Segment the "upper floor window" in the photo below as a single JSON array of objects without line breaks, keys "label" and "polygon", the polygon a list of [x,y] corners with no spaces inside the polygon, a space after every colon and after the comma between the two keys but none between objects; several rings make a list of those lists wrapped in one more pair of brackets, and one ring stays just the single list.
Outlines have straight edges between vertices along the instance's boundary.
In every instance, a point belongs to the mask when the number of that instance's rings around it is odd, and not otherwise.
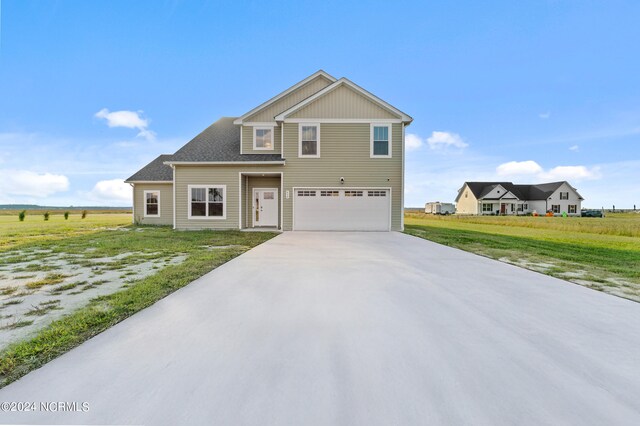
[{"label": "upper floor window", "polygon": [[560,197],[560,200],[568,200],[569,198],[569,192],[561,192],[559,193]]},{"label": "upper floor window", "polygon": [[274,131],[273,127],[254,127],[254,143],[253,149],[258,150],[274,150]]},{"label": "upper floor window", "polygon": [[305,124],[301,123],[299,129],[299,157],[320,157],[320,124]]},{"label": "upper floor window", "polygon": [[201,186],[189,185],[190,202],[189,207],[189,218],[192,219],[196,218],[223,219],[226,217],[226,185]]},{"label": "upper floor window", "polygon": [[144,191],[144,199],[145,203],[144,208],[144,217],[160,217],[160,191],[152,191],[146,190],[148,191]]},{"label": "upper floor window", "polygon": [[371,140],[370,157],[391,158],[391,124],[371,124]]}]

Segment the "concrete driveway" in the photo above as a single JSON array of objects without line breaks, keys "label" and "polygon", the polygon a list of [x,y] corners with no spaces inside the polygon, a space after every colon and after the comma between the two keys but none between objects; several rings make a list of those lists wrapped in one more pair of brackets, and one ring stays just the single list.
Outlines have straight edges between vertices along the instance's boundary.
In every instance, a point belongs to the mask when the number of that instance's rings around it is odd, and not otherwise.
[{"label": "concrete driveway", "polygon": [[285,233],[230,262],[0,391],[0,401],[88,402],[88,412],[25,413],[0,413],[0,423],[56,423],[177,425],[335,425],[442,425],[640,424],[640,304],[399,233]]}]

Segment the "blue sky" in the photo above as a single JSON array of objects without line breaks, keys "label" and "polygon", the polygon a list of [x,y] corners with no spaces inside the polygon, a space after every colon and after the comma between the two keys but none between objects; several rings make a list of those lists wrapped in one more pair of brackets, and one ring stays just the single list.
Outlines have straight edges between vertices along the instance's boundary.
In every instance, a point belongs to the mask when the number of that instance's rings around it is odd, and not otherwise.
[{"label": "blue sky", "polygon": [[[0,203],[35,203],[51,205],[129,205],[128,188],[119,183],[160,153],[171,153],[221,116],[238,116],[319,69],[348,78],[414,117],[414,123],[407,129],[406,206],[417,206],[433,200],[452,201],[464,180],[510,180],[523,183],[567,179],[586,197],[586,206],[640,207],[640,25],[640,1],[541,0],[505,1],[244,2],[200,1],[57,1],[1,0],[0,55]],[[121,110],[130,114],[110,115]]]}]

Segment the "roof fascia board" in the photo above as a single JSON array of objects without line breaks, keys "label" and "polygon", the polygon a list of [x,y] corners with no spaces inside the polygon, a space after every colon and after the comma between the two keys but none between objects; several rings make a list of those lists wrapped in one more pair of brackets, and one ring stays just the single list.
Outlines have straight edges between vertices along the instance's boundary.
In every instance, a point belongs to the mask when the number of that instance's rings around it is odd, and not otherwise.
[{"label": "roof fascia board", "polygon": [[286,161],[220,161],[216,162],[204,161],[168,161],[163,164],[174,166],[172,165],[284,165]]},{"label": "roof fascia board", "polygon": [[336,78],[330,75],[322,70],[320,70],[315,73],[299,82],[272,98],[261,104],[255,108],[234,120],[233,124],[243,124],[244,119],[254,114],[277,101],[287,95],[311,81],[320,76],[322,76],[333,82],[336,82]]}]

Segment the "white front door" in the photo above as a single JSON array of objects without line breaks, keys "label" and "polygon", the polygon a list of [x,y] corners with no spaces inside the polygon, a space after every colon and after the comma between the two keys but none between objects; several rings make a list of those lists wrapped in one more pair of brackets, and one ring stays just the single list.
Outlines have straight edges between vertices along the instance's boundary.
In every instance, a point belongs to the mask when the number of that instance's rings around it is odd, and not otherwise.
[{"label": "white front door", "polygon": [[278,227],[278,190],[275,188],[271,188],[265,189],[262,188],[253,190],[253,222],[254,226]]}]

